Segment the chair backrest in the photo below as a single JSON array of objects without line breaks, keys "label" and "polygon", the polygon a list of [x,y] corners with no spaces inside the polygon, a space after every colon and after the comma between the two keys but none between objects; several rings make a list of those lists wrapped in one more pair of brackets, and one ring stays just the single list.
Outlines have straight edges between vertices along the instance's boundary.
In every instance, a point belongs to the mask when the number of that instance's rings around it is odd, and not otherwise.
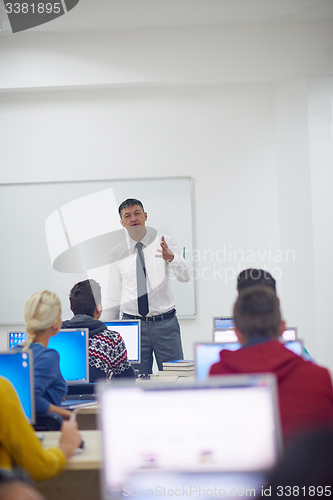
[{"label": "chair backrest", "polygon": [[36,424],[34,424],[34,427],[35,431],[56,431],[60,430],[63,420],[61,416],[55,413],[49,412],[51,413],[37,415],[36,418]]}]

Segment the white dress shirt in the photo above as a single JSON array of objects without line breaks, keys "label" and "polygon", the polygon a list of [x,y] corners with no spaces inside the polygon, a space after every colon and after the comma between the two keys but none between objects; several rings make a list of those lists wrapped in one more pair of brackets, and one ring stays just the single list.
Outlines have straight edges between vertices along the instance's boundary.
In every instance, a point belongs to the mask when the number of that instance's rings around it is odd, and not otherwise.
[{"label": "white dress shirt", "polygon": [[[187,282],[190,278],[189,269],[177,246],[169,236],[164,237],[167,244],[174,255],[174,259],[169,263],[165,261],[157,250],[161,248],[160,244],[161,238],[154,229],[146,227],[147,231],[145,236],[142,240],[146,270],[149,310],[148,316],[153,316],[165,313],[173,309],[177,305],[170,284],[170,271],[178,281]],[[137,255],[136,241],[127,234],[126,242],[113,249],[111,253],[113,262],[110,267],[109,281],[106,302],[106,316],[110,320],[119,318],[119,312],[138,316],[136,261]]]}]

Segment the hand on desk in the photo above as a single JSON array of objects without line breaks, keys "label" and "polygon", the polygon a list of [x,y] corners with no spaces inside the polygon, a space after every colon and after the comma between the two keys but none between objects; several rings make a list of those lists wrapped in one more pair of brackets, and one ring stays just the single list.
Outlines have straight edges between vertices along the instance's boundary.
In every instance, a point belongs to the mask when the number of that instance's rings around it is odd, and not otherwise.
[{"label": "hand on desk", "polygon": [[59,448],[63,451],[67,458],[67,459],[71,457],[74,453],[77,448],[79,448],[82,441],[82,438],[78,430],[78,426],[76,420],[71,421],[64,421],[61,427],[61,431],[62,433],[59,442]]}]

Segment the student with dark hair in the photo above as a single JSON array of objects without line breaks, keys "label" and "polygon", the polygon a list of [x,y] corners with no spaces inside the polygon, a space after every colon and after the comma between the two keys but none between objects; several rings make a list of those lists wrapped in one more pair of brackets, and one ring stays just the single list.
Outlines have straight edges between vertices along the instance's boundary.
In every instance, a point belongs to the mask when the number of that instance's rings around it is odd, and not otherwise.
[{"label": "student with dark hair", "polygon": [[287,438],[308,428],[316,427],[323,424],[333,425],[333,394],[332,383],[329,372],[324,368],[314,365],[311,361],[306,361],[284,347],[278,338],[285,328],[285,323],[281,318],[278,298],[272,288],[261,286],[252,286],[240,293],[234,307],[234,316],[235,330],[242,348],[235,352],[224,350],[220,352],[220,361],[212,366],[210,370],[210,375],[261,373],[270,372],[275,374],[277,378],[281,421],[284,437]]},{"label": "student with dark hair", "polygon": [[127,377],[135,378],[135,373],[128,359],[126,346],[120,334],[116,332],[108,330],[105,324],[99,320],[102,312],[101,297],[101,287],[95,280],[89,279],[78,283],[71,289],[69,298],[70,302],[70,307],[75,316],[71,319],[63,322],[62,328],[89,328],[89,378],[92,383],[100,379],[105,379]]},{"label": "student with dark hair", "polygon": [[250,268],[240,272],[237,279],[237,290],[239,293],[243,290],[251,286],[266,286],[272,288],[276,293],[276,281],[269,272],[261,269]]}]

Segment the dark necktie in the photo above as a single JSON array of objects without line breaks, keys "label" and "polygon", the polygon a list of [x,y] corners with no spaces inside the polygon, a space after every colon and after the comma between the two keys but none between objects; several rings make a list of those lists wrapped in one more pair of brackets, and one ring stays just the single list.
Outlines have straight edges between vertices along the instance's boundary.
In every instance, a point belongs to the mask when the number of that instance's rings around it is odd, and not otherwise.
[{"label": "dark necktie", "polygon": [[135,245],[137,249],[136,269],[137,277],[137,284],[138,306],[138,310],[140,315],[144,317],[147,315],[149,310],[148,303],[147,285],[146,278],[146,271],[144,257],[142,249],[143,245],[140,241]]}]

